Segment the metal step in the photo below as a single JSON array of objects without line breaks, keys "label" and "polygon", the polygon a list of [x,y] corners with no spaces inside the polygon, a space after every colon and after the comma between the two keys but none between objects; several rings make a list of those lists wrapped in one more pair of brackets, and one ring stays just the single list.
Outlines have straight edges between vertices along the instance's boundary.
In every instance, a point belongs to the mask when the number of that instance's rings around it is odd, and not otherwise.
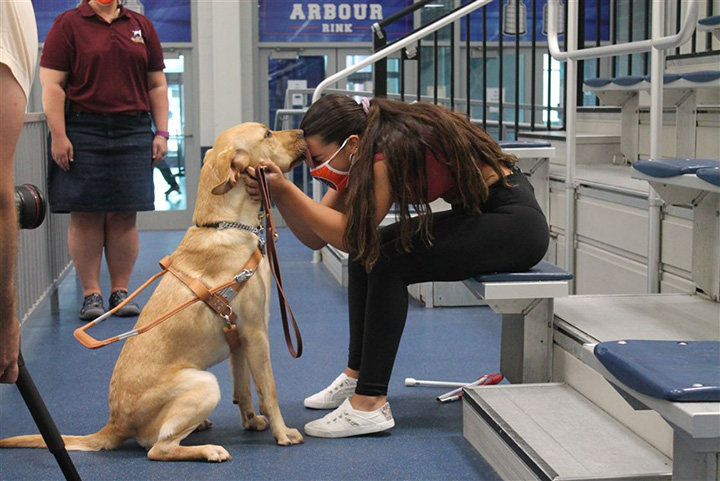
[{"label": "metal step", "polygon": [[551,383],[495,386],[472,388],[463,396],[463,414],[464,436],[487,461],[503,479],[515,481],[522,480],[555,480],[560,481],[583,480],[672,480],[672,461],[566,384]]}]

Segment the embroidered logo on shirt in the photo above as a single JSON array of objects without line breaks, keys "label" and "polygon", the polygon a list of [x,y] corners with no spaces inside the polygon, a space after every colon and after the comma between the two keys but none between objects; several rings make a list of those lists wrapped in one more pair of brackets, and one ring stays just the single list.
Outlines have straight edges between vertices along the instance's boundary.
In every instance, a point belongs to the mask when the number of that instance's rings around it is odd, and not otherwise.
[{"label": "embroidered logo on shirt", "polygon": [[133,34],[131,38],[132,41],[136,43],[143,43],[144,45],[144,39],[143,39],[141,30],[133,30],[132,32]]}]

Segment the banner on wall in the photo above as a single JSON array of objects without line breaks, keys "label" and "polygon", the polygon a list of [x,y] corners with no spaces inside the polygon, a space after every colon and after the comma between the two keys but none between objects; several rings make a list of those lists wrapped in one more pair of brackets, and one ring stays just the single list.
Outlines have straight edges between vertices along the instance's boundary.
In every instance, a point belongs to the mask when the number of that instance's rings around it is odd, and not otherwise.
[{"label": "banner on wall", "polygon": [[[259,0],[260,37],[260,42],[372,42],[372,25],[412,4],[413,0],[337,1]],[[385,28],[389,41],[402,37],[413,30],[411,14]]]},{"label": "banner on wall", "polygon": [[[161,42],[192,42],[191,27],[191,17],[190,0],[124,0],[123,4],[128,8],[143,14],[151,20],[157,32]],[[48,32],[57,16],[65,11],[75,8],[81,2],[78,0],[32,0],[35,12],[38,30],[39,42],[44,42]]]}]

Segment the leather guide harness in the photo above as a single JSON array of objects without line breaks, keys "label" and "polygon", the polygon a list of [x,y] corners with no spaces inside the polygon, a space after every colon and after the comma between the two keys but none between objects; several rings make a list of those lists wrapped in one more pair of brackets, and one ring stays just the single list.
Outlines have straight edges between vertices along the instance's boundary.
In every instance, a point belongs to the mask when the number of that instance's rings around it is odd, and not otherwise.
[{"label": "leather guide harness", "polygon": [[[130,337],[144,333],[196,302],[201,300],[214,311],[226,322],[223,331],[231,351],[241,346],[241,340],[236,324],[237,316],[229,304],[248,280],[253,276],[264,255],[266,246],[272,274],[276,283],[279,299],[285,339],[289,352],[294,359],[302,355],[302,337],[283,290],[275,243],[276,233],[272,216],[272,207],[269,189],[265,176],[264,168],[260,167],[256,170],[262,196],[263,217],[266,226],[257,228],[238,223],[226,222],[199,227],[216,228],[220,230],[231,228],[243,230],[258,235],[259,245],[240,273],[230,281],[212,289],[207,288],[201,280],[188,277],[173,267],[170,256],[166,256],[159,263],[163,270],[152,277],[120,304],[74,332],[74,337],[87,348],[96,349]],[[167,312],[144,326],[104,340],[96,340],[85,331],[106,319],[126,304],[149,285],[167,272],[171,273],[190,289],[194,293],[195,297]],[[288,311],[292,322],[298,349],[294,348],[288,322]],[[267,237],[263,240],[259,235],[264,229]]]}]

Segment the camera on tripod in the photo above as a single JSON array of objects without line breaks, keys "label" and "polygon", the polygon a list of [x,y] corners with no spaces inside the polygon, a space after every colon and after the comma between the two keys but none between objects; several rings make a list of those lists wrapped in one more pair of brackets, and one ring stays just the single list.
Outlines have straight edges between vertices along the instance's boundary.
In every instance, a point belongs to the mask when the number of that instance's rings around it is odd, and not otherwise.
[{"label": "camera on tripod", "polygon": [[20,229],[34,229],[40,226],[44,220],[46,213],[46,201],[44,196],[40,190],[35,186],[31,184],[24,184],[19,186],[15,186],[15,201],[19,225]]}]

